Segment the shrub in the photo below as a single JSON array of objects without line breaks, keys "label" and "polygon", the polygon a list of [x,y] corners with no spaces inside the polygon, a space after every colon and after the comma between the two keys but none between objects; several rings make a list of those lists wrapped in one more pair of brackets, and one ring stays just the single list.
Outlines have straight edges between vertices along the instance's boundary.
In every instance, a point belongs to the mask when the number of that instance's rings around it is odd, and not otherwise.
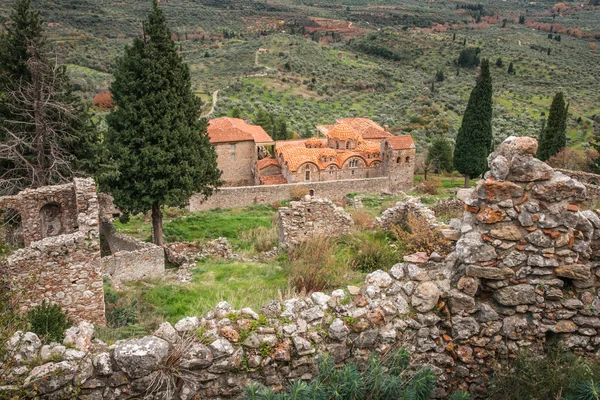
[{"label": "shrub", "polygon": [[353,219],[355,226],[361,229],[371,229],[373,225],[374,219],[371,214],[364,210],[359,210],[351,212],[352,221]]},{"label": "shrub", "polygon": [[598,389],[600,378],[600,364],[594,358],[584,358],[567,351],[562,344],[555,342],[550,342],[542,354],[531,351],[523,350],[514,361],[505,365],[497,371],[490,383],[490,400],[553,399],[598,399],[598,391],[593,395],[593,391]]},{"label": "shrub", "polygon": [[28,312],[28,319],[32,332],[36,333],[45,343],[56,342],[61,342],[64,331],[72,326],[72,320],[63,312],[62,307],[58,304],[50,304],[43,300],[41,305],[33,308]]},{"label": "shrub", "polygon": [[100,93],[94,97],[93,102],[93,103],[98,109],[103,111],[111,109],[113,106],[113,102],[112,95],[109,91],[105,91],[105,92]]},{"label": "shrub", "polygon": [[423,192],[430,195],[434,195],[438,193],[438,189],[439,189],[441,185],[439,181],[435,180],[431,179],[433,180],[424,181],[422,184]]},{"label": "shrub", "polygon": [[397,256],[389,245],[387,237],[380,233],[373,233],[369,232],[359,236],[349,237],[347,246],[350,250],[352,258],[351,265],[353,269],[366,273],[381,269],[388,270],[397,260]]},{"label": "shrub", "polygon": [[417,252],[425,252],[429,254],[435,251],[443,256],[449,253],[451,247],[450,244],[437,229],[431,229],[430,225],[424,220],[409,214],[407,220],[407,227],[396,226],[392,227],[391,231],[398,241],[404,244],[407,251],[412,253]]},{"label": "shrub", "polygon": [[258,252],[264,252],[272,250],[276,245],[278,240],[278,236],[277,231],[274,227],[269,228],[261,226],[239,234],[241,239],[250,243],[253,244],[254,249]]},{"label": "shrub", "polygon": [[303,186],[292,186],[289,191],[289,195],[291,200],[297,201],[303,199],[309,192],[307,188]]},{"label": "shrub", "polygon": [[337,286],[341,283],[348,271],[346,269],[347,262],[338,260],[334,239],[327,237],[322,237],[316,236],[296,246],[290,251],[289,258],[290,263],[289,268],[289,275],[291,284],[296,291],[310,293]]},{"label": "shrub", "polygon": [[331,357],[326,356],[321,359],[317,377],[309,383],[298,380],[291,383],[284,392],[277,395],[270,389],[256,383],[249,384],[241,398],[246,400],[255,399],[307,400],[312,399],[369,399],[373,400],[404,399],[425,400],[430,398],[435,390],[436,382],[436,375],[429,369],[419,369],[415,372],[409,373],[409,354],[403,349],[398,349],[383,357],[371,355],[364,365],[347,364],[342,368],[336,368]]}]

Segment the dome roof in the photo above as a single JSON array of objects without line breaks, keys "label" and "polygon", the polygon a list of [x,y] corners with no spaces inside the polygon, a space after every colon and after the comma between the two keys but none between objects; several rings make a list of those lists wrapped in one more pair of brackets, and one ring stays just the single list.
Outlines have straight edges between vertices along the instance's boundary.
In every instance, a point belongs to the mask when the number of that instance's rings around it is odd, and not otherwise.
[{"label": "dome roof", "polygon": [[328,133],[328,137],[331,139],[346,140],[352,140],[356,141],[361,137],[356,130],[349,126],[344,124],[338,124],[333,127]]}]

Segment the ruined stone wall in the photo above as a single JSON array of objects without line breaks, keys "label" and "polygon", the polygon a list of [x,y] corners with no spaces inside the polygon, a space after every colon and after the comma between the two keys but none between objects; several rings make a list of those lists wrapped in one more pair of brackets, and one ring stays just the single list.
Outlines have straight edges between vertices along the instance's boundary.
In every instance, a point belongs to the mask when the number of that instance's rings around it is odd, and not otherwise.
[{"label": "ruined stone wall", "polygon": [[103,217],[100,224],[100,232],[103,239],[112,254],[101,258],[103,275],[109,275],[115,284],[122,282],[135,281],[146,279],[159,279],[163,277],[165,273],[165,252],[163,248],[152,243],[143,242],[137,239],[117,232],[109,218]]},{"label": "ruined stone wall", "polygon": [[582,183],[586,186],[587,191],[587,195],[586,202],[594,204],[598,202],[600,198],[600,175],[581,171],[577,171],[562,169],[554,169]]},{"label": "ruined stone wall", "polygon": [[152,336],[121,342],[109,348],[98,341],[69,339],[70,343],[92,343],[77,355],[79,363],[63,349],[65,361],[43,359],[46,363],[31,370],[27,361],[42,354],[51,354],[53,348],[40,349],[41,344],[33,334],[16,335],[13,344],[21,337],[25,344],[9,346],[18,362],[26,386],[46,396],[57,397],[80,388],[80,397],[120,399],[147,395],[148,386],[169,354],[183,344],[182,337],[195,338],[185,348],[179,367],[186,378],[171,398],[188,400],[193,398],[212,399],[235,398],[252,379],[276,388],[294,379],[310,379],[315,376],[317,357],[328,352],[338,364],[360,359],[372,352],[384,353],[396,346],[403,346],[410,351],[414,363],[430,365],[439,378],[435,398],[446,398],[454,388],[468,389],[475,397],[484,396],[488,379],[501,360],[514,358],[522,348],[539,349],[550,336],[555,336],[569,348],[581,354],[597,354],[600,347],[600,300],[598,296],[600,217],[596,210],[580,210],[580,203],[586,196],[586,186],[533,158],[538,146],[535,139],[510,137],[489,158],[490,172],[477,186],[472,197],[466,198],[465,211],[459,227],[461,234],[454,251],[446,257],[405,257],[405,262],[369,274],[360,290],[353,287],[328,293],[314,293],[308,297],[268,302],[258,313],[250,309],[236,310],[224,301],[204,316],[189,316],[173,326],[164,322]]},{"label": "ruined stone wall", "polygon": [[[205,201],[202,195],[193,195],[190,199],[188,209],[193,212],[218,208],[244,207],[259,203],[270,203],[290,199],[290,191],[296,187],[306,188],[307,191],[313,190],[315,196],[332,199],[334,201],[342,200],[346,194],[360,192],[374,193],[379,192],[387,192],[389,188],[389,180],[385,177],[376,178],[322,182],[305,182],[293,184],[248,186],[244,187],[226,187],[220,189]],[[411,187],[407,185],[406,190]]]},{"label": "ruined stone wall", "polygon": [[[30,216],[23,219],[23,230],[30,233],[27,247],[15,251],[4,260],[0,268],[9,281],[12,299],[22,312],[41,304],[43,300],[60,304],[74,320],[89,320],[98,324],[104,324],[104,297],[101,270],[98,225],[98,203],[96,197],[95,185],[93,179],[75,179],[72,184],[40,188],[36,190],[27,190],[9,198],[0,200],[3,205],[10,204],[11,208],[20,209],[23,215]],[[48,201],[62,206],[65,213],[59,222],[63,228],[78,229],[74,232],[52,236],[40,240],[30,241],[41,236],[39,228],[41,220],[34,218]]]},{"label": "ruined stone wall", "polygon": [[279,242],[283,245],[295,245],[308,239],[316,236],[335,237],[348,234],[351,228],[354,224],[350,215],[344,211],[344,209],[335,205],[331,200],[318,198],[307,195],[303,201],[299,201],[291,202],[289,207],[280,208],[278,213],[279,217]]}]

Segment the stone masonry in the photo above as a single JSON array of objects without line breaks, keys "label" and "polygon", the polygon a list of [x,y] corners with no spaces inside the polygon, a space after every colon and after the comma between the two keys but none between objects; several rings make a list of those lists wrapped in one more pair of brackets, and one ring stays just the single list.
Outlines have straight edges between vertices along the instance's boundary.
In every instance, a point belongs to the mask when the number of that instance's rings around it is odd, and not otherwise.
[{"label": "stone masonry", "polygon": [[9,282],[13,300],[22,312],[41,304],[43,300],[60,304],[74,320],[88,320],[101,325],[105,322],[103,284],[101,272],[98,224],[98,204],[96,196],[96,189],[93,179],[75,179],[72,184],[44,187],[34,190],[26,190],[16,195],[0,199],[0,206],[5,209],[10,208],[19,212],[21,216],[23,236],[26,247],[15,251],[4,260],[0,268]]},{"label": "stone masonry", "polygon": [[308,194],[303,201],[291,202],[289,207],[283,207],[279,209],[279,238],[280,244],[288,246],[297,244],[308,239],[319,235],[333,237],[348,234],[353,225],[353,221],[350,215],[345,212],[343,208],[335,206],[331,200],[312,197]]},{"label": "stone masonry", "polygon": [[[136,397],[152,397],[148,389],[170,355],[185,349],[179,363],[180,382],[170,399],[216,399],[235,398],[252,379],[277,388],[294,379],[311,379],[316,373],[316,361],[321,353],[329,353],[338,364],[363,358],[372,352],[384,353],[396,346],[403,346],[411,352],[413,363],[429,365],[439,378],[435,398],[446,398],[455,387],[468,390],[476,397],[484,397],[488,379],[501,360],[513,358],[523,348],[537,349],[550,337],[556,337],[572,350],[583,355],[597,354],[600,346],[600,300],[598,296],[600,245],[600,217],[597,211],[580,209],[579,204],[586,195],[585,186],[534,158],[537,147],[536,139],[509,137],[489,158],[490,171],[466,201],[464,214],[459,226],[461,234],[454,251],[446,257],[406,257],[404,262],[369,274],[360,290],[353,287],[328,293],[313,293],[308,297],[268,302],[257,312],[247,308],[238,310],[223,301],[205,315],[184,318],[174,325],[163,323],[153,335],[108,346],[93,338],[93,331],[81,325],[66,333],[65,343],[77,343],[80,350],[75,353],[61,345],[42,346],[35,334],[18,332],[7,345],[16,366],[11,371],[21,386],[0,388],[6,391],[24,387],[48,398],[64,398],[75,392],[85,399],[122,399]],[[40,356],[43,364],[30,369],[30,360]],[[156,389],[165,396],[165,387]]]}]

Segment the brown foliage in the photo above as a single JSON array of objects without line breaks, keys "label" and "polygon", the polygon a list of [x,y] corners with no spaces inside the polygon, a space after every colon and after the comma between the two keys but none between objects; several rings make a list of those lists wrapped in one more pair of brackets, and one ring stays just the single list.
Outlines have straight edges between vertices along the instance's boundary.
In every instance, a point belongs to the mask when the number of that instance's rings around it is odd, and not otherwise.
[{"label": "brown foliage", "polygon": [[588,150],[584,153],[570,148],[566,148],[550,158],[547,163],[554,168],[576,170],[589,172],[589,162],[599,156],[595,150]]},{"label": "brown foliage", "polygon": [[434,195],[438,193],[438,189],[439,189],[441,185],[439,181],[437,180],[427,180],[422,183],[422,188],[423,192],[430,195]]},{"label": "brown foliage", "polygon": [[98,109],[103,110],[108,110],[112,108],[113,106],[113,101],[111,93],[109,91],[105,91],[98,94],[94,97],[93,102],[93,103]]},{"label": "brown foliage", "polygon": [[371,229],[373,225],[374,220],[373,216],[366,211],[362,210],[356,210],[358,211],[351,212],[351,216],[356,226],[361,229]]},{"label": "brown foliage", "polygon": [[293,200],[297,201],[303,199],[309,192],[307,188],[303,186],[292,186],[289,191],[290,199]]},{"label": "brown foliage", "polygon": [[429,254],[436,252],[444,256],[450,252],[451,248],[450,242],[445,239],[437,229],[432,229],[426,221],[409,214],[406,227],[397,226],[392,227],[391,231],[398,241],[404,244],[406,249],[409,253],[420,252],[425,252]]}]

